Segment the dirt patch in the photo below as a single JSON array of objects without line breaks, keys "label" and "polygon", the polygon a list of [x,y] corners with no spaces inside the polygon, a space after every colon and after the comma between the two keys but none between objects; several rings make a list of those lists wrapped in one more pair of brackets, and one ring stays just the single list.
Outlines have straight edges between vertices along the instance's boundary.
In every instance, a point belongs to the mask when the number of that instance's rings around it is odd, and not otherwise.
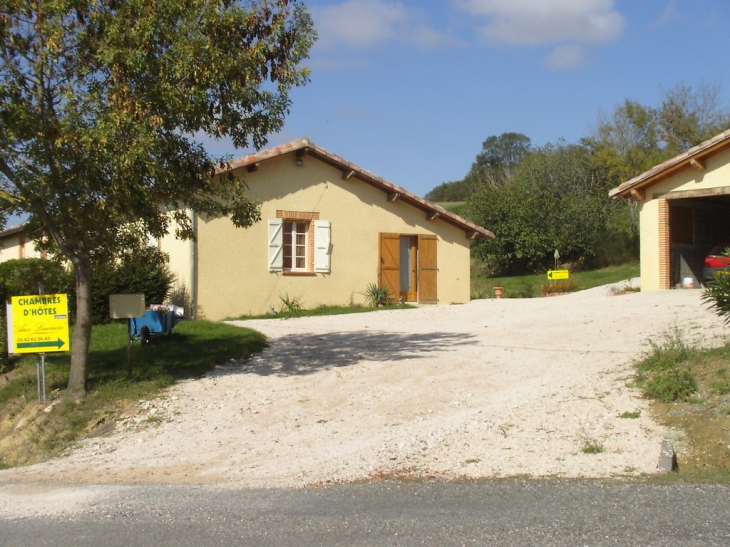
[{"label": "dirt patch", "polygon": [[[631,361],[645,349],[645,341],[675,325],[710,344],[719,342],[724,335],[721,321],[702,306],[699,289],[614,295],[605,287],[554,298],[482,300],[468,304],[339,316],[244,322],[269,336],[270,347],[247,363],[228,363],[202,379],[179,383],[158,400],[142,404],[105,436],[86,440],[70,455],[39,464],[0,472],[0,482],[39,481],[80,484],[222,483],[253,487],[282,487],[364,480],[385,476],[434,477],[602,477],[655,472],[665,428],[653,419],[638,391],[625,386],[632,376]],[[639,413],[636,419],[620,418],[627,413]]]}]

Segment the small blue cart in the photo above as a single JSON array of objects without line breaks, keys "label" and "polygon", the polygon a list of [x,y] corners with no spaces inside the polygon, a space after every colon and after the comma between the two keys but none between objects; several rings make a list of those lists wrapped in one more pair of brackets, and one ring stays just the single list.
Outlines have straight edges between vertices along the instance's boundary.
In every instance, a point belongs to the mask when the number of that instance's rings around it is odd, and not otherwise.
[{"label": "small blue cart", "polygon": [[130,322],[130,339],[134,340],[138,338],[141,344],[149,344],[152,336],[158,336],[164,334],[169,334],[182,318],[184,314],[182,308],[175,306],[151,306],[153,307],[146,309],[144,317],[132,318]]}]

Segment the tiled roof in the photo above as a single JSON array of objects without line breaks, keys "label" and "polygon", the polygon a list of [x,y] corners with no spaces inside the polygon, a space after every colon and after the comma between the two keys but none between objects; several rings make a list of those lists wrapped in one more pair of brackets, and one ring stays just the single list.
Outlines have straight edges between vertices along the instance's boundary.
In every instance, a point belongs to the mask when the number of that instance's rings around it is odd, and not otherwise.
[{"label": "tiled roof", "polygon": [[707,157],[730,147],[730,129],[664,162],[618,186],[609,192],[610,197],[627,197],[631,191],[653,184],[664,178],[684,169],[690,167],[692,160],[696,161]]},{"label": "tiled roof", "polygon": [[389,194],[398,194],[398,198],[428,213],[438,213],[438,219],[442,220],[472,234],[475,238],[495,238],[494,233],[463,218],[391,182],[312,143],[307,137],[233,160],[228,162],[227,169],[218,171],[233,170],[252,165],[276,157],[293,152],[297,152],[315,157],[369,184]]},{"label": "tiled roof", "polygon": [[27,227],[28,223],[25,222],[20,224],[4,228],[4,229],[0,230],[0,238],[19,233],[23,232]]}]

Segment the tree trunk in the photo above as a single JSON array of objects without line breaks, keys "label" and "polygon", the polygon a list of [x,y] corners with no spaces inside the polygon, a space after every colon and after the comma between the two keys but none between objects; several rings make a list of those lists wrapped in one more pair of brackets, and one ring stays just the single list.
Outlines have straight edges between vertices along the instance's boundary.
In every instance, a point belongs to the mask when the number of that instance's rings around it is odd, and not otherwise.
[{"label": "tree trunk", "polygon": [[84,397],[86,393],[87,363],[89,346],[91,341],[92,321],[91,270],[91,264],[89,256],[81,256],[73,260],[76,290],[76,322],[73,336],[69,380],[66,393],[72,397]]}]

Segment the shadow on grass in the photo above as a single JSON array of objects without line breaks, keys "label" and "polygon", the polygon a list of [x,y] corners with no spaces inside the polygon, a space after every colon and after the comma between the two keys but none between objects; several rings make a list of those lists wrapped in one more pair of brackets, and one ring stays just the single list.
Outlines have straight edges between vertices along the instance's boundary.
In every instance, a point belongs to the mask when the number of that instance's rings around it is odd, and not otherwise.
[{"label": "shadow on grass", "polygon": [[[253,353],[261,351],[266,345],[266,336],[250,329],[233,327],[228,325],[200,321],[180,323],[172,333],[153,337],[151,343],[143,346],[136,340],[132,345],[132,382],[151,382],[159,388],[172,384],[175,380],[199,377],[218,366],[234,360],[238,361],[248,359]],[[113,324],[95,330],[89,354],[87,386],[89,390],[129,383],[128,375],[127,330],[126,324]],[[48,355],[48,361],[51,368],[68,370],[69,355]]]},{"label": "shadow on grass", "polygon": [[[332,368],[350,366],[363,361],[402,361],[423,358],[438,352],[449,351],[458,347],[478,343],[474,335],[457,333],[439,332],[424,334],[404,334],[395,332],[365,331],[356,332],[336,332],[324,334],[314,334],[292,335],[272,341],[269,348],[262,355],[262,361],[254,362],[245,368],[246,372],[264,376],[273,375],[305,375]],[[242,371],[233,369],[224,369],[216,372],[217,375],[234,374]]]}]

